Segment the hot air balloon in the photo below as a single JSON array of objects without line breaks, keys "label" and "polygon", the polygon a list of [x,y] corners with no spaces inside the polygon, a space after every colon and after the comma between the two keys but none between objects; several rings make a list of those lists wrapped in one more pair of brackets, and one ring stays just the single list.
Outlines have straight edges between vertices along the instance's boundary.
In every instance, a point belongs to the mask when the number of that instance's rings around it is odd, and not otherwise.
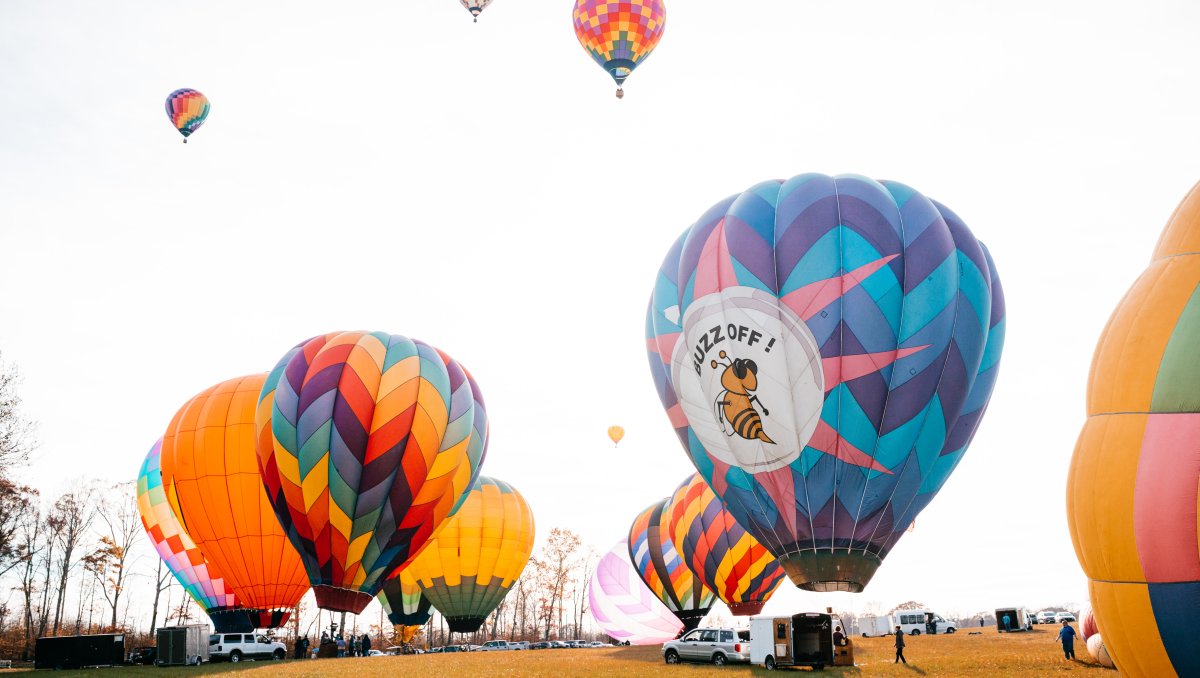
[{"label": "hot air balloon", "polygon": [[[227,380],[202,392],[187,402],[174,416],[161,442],[161,475],[174,514],[207,562],[213,564],[236,596],[238,603],[249,611],[252,628],[279,627],[309,588],[300,558],[285,535],[268,502],[254,454],[255,441],[254,416],[259,393],[266,375],[261,374]],[[210,613],[217,625],[222,615],[243,616],[246,612]]]},{"label": "hot air balloon", "polygon": [[1195,442],[1200,435],[1200,269],[1200,184],[1196,185],[1176,210],[1162,234],[1150,263],[1116,307],[1094,353],[1087,394],[1088,417],[1075,448],[1067,488],[1068,521],[1076,553],[1089,582],[1090,600],[1103,641],[1121,674],[1132,676],[1200,676],[1200,645],[1194,639],[1196,611],[1200,609],[1200,522],[1197,517],[1200,459]]},{"label": "hot air balloon", "polygon": [[698,474],[694,474],[680,485],[668,503],[668,515],[663,518],[664,525],[677,548],[686,556],[684,561],[699,581],[727,604],[735,616],[759,614],[766,602],[783,581],[785,573],[772,555],[737,523],[719,499]]},{"label": "hot air balloon", "polygon": [[1089,604],[1084,609],[1080,611],[1079,618],[1079,635],[1081,639],[1085,641],[1091,636],[1098,633],[1098,627],[1095,620],[1094,612]]},{"label": "hot air balloon", "polygon": [[319,608],[359,614],[382,587],[385,580],[413,558],[452,512],[481,464],[486,442],[478,439],[480,429],[486,433],[486,419],[475,411],[482,401],[464,369],[429,344],[386,333],[344,332],[315,337],[295,347],[281,359],[264,384],[257,421],[260,434],[258,452],[265,486],[278,518],[303,559]]},{"label": "hot air balloon", "polygon": [[629,559],[627,542],[623,539],[600,559],[589,583],[588,596],[593,618],[602,631],[618,642],[627,641],[633,645],[658,645],[678,636],[684,626],[644,584]]},{"label": "hot air balloon", "polygon": [[187,138],[199,128],[205,121],[210,110],[210,104],[207,98],[201,93],[192,89],[184,88],[173,91],[166,99],[165,106],[167,114],[173,125],[184,137],[183,142],[187,144]]},{"label": "hot air balloon", "polygon": [[705,587],[687,566],[684,555],[674,542],[667,528],[666,510],[670,500],[665,499],[649,506],[636,517],[631,527],[627,541],[630,560],[643,582],[679,619],[687,631],[695,628],[711,608],[714,597],[713,591]]},{"label": "hot air balloon", "polygon": [[524,499],[509,483],[482,476],[477,479],[461,509],[441,529],[433,540],[403,572],[417,581],[422,593],[445,618],[451,632],[467,633],[477,631],[488,616],[500,603],[512,585],[520,576],[532,552],[534,536],[534,517]]},{"label": "hot air balloon", "polygon": [[477,23],[479,14],[490,4],[492,0],[460,0],[461,4],[471,13],[474,19]]},{"label": "hot air balloon", "polygon": [[238,609],[237,599],[215,567],[205,559],[173,513],[163,484],[160,463],[161,439],[154,444],[143,463],[137,479],[137,502],[143,525],[161,559],[185,590],[214,620],[217,633],[247,632],[254,630],[247,615],[217,614]]},{"label": "hot air balloon", "polygon": [[651,370],[664,408],[693,464],[740,524],[777,557],[796,586],[813,591],[861,591],[896,542],[953,471],[974,434],[994,385],[1004,332],[1004,305],[999,280],[986,250],[951,211],[903,185],[858,177],[809,174],[760,184],[713,207],[677,240],[659,272],[648,311],[647,339]]},{"label": "hot air balloon", "polygon": [[418,626],[427,622],[431,617],[431,603],[423,594],[415,579],[404,570],[385,582],[378,596],[391,623],[398,626]]},{"label": "hot air balloon", "polygon": [[610,426],[607,432],[609,438],[613,441],[615,447],[622,440],[625,434],[623,427],[619,426]]},{"label": "hot air balloon", "polygon": [[1102,666],[1108,668],[1117,668],[1104,642],[1101,635],[1098,633],[1089,637],[1086,641],[1086,648],[1093,659]]},{"label": "hot air balloon", "polygon": [[636,67],[649,56],[660,40],[665,29],[666,13],[662,0],[629,0],[619,1],[593,0],[576,0],[573,12],[573,18],[576,36],[583,47],[600,66],[611,75],[618,86],[616,97],[623,98],[623,83]]}]

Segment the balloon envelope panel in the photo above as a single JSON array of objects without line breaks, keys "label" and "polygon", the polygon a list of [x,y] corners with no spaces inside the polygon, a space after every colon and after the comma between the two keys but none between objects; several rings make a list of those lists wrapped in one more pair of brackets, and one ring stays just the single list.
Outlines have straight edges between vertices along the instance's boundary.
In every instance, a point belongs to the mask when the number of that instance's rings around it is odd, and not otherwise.
[{"label": "balloon envelope panel", "polygon": [[237,599],[213,565],[206,561],[173,512],[163,485],[160,462],[162,439],[152,447],[141,468],[137,482],[137,500],[143,526],[164,563],[192,598],[207,611],[237,607]]},{"label": "balloon envelope panel", "polygon": [[668,531],[677,547],[686,555],[685,562],[700,581],[730,607],[733,614],[740,616],[758,614],[784,579],[785,573],[772,554],[738,524],[717,496],[698,474],[694,474],[679,486],[669,502]]},{"label": "balloon envelope panel", "polygon": [[402,570],[399,574],[385,581],[378,597],[391,623],[400,626],[418,626],[427,622],[431,617],[431,602],[423,596],[420,588],[414,577]]},{"label": "balloon envelope panel", "polygon": [[695,628],[711,607],[715,594],[696,577],[686,563],[688,555],[678,548],[667,528],[666,520],[669,501],[665,499],[648,507],[639,514],[631,526],[628,538],[629,555],[631,561],[643,582],[684,624],[686,629]]},{"label": "balloon envelope panel", "polygon": [[1075,448],[1067,488],[1068,520],[1077,556],[1090,581],[1091,601],[1100,635],[1121,673],[1137,676],[1200,675],[1200,649],[1190,629],[1200,604],[1200,455],[1195,444],[1200,435],[1200,292],[1200,186],[1193,188],[1167,224],[1151,262],[1116,308],[1097,346],[1088,385],[1088,417]]},{"label": "balloon envelope panel", "polygon": [[472,632],[479,629],[486,617],[497,607],[524,569],[532,552],[535,527],[533,514],[522,496],[510,484],[482,475],[476,482],[458,513],[448,520],[435,537],[404,571],[416,581],[422,593],[445,618],[452,632]]},{"label": "balloon envelope panel", "polygon": [[964,454],[991,396],[1003,343],[1005,310],[999,279],[987,252],[953,212],[904,185],[849,175],[834,177],[813,174],[759,184],[710,208],[669,250],[655,283],[647,318],[647,345],[652,375],[666,412],[696,468],[737,520],[778,559],[796,585],[813,590],[860,590],[921,509],[932,499]]},{"label": "balloon envelope panel", "polygon": [[628,641],[633,645],[650,645],[659,644],[677,637],[684,625],[671,612],[645,585],[629,560],[627,543],[623,540],[601,558],[589,584],[588,596],[593,618],[602,630],[618,642]]},{"label": "balloon envelope panel", "polygon": [[257,421],[260,433],[259,460],[276,515],[301,555],[321,608],[359,613],[378,592],[386,578],[414,556],[452,512],[481,464],[486,440],[479,440],[478,430],[486,430],[486,418],[476,412],[476,403],[482,403],[466,371],[431,345],[401,336],[383,333],[347,332],[315,337],[295,347],[281,359],[264,384]]},{"label": "balloon envelope panel", "polygon": [[268,501],[255,456],[254,412],[265,374],[227,380],[196,395],[177,412],[162,440],[161,473],[175,515],[208,562],[215,565],[243,607],[262,610],[294,607],[309,588],[299,556],[289,542]]}]

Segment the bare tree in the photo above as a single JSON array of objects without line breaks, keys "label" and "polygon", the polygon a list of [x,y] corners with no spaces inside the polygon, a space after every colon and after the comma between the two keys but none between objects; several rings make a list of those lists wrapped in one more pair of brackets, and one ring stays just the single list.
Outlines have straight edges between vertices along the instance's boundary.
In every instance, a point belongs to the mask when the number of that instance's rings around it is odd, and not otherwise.
[{"label": "bare tree", "polygon": [[54,636],[58,634],[63,620],[67,586],[71,571],[75,568],[78,558],[78,552],[83,546],[83,541],[89,530],[95,516],[94,501],[94,491],[88,488],[65,494],[56,501],[51,514],[63,522],[64,528],[56,535],[59,552],[58,573],[59,577],[53,627]]},{"label": "bare tree", "polygon": [[546,594],[543,612],[546,621],[545,638],[549,639],[551,622],[556,619],[560,633],[563,626],[563,605],[566,589],[576,565],[576,553],[581,543],[580,537],[568,529],[556,527],[551,529],[538,561],[539,584]]},{"label": "bare tree", "polygon": [[164,567],[164,563],[161,559],[157,559],[157,567],[155,577],[155,591],[152,608],[150,634],[153,638],[157,627],[159,606],[161,594],[172,586],[173,576],[169,569]]},{"label": "bare tree", "polygon": [[574,634],[576,638],[581,637],[581,631],[584,617],[589,610],[588,590],[593,572],[593,563],[597,555],[593,549],[589,548],[584,560],[580,564],[578,570],[579,574],[572,578],[573,584],[572,598],[574,614],[573,618]]},{"label": "bare tree", "polygon": [[34,489],[14,483],[0,475],[0,576],[4,575],[23,562],[18,544],[21,540],[18,533],[29,515],[37,513],[36,502],[38,493]]},{"label": "bare tree", "polygon": [[34,635],[34,596],[37,590],[36,574],[37,570],[37,556],[42,546],[42,532],[43,526],[39,512],[35,509],[25,514],[17,533],[17,556],[20,566],[18,572],[20,584],[19,588],[24,600],[24,611],[23,615],[24,637],[22,654],[26,660],[30,656],[31,642]]},{"label": "bare tree", "polygon": [[128,561],[132,548],[143,534],[143,529],[136,499],[135,489],[132,482],[115,484],[111,489],[112,496],[107,497],[99,503],[97,514],[103,524],[99,547],[92,554],[102,556],[98,568],[93,568],[93,573],[102,582],[101,592],[111,609],[111,628],[117,628],[119,603],[129,574]]},{"label": "bare tree", "polygon": [[6,476],[13,467],[24,464],[35,447],[34,424],[21,413],[21,399],[18,393],[21,378],[16,368],[0,360],[0,476]]}]

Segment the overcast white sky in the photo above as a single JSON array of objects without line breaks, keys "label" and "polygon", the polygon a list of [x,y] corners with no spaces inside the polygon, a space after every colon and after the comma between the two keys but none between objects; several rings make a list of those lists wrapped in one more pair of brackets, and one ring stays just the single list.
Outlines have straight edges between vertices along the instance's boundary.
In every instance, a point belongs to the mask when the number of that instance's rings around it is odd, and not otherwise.
[{"label": "overcast white sky", "polygon": [[[1084,384],[1095,341],[1113,306],[1145,265],[1163,223],[1200,173],[1197,4],[1183,1],[669,0],[666,36],[616,101],[612,82],[576,44],[567,0],[496,0],[474,25],[457,0],[237,2],[4,0],[0,16],[0,351],[23,371],[27,413],[39,422],[42,445],[26,477],[53,497],[77,477],[132,478],[150,445],[186,398],[220,380],[270,368],[289,346],[313,334],[344,329],[382,330],[422,338],[448,351],[474,372],[487,398],[493,436],[484,473],[512,482],[531,502],[541,531],[568,526],[601,551],[623,534],[639,509],[669,493],[692,469],[657,402],[644,355],[643,317],[655,273],[670,242],[710,205],[761,180],[814,171],[900,180],[953,208],[992,250],[1008,294],[1008,341],[992,406],[964,462],[862,594],[820,595],[782,589],[767,611],[896,604],[914,598],[947,612],[1085,600],[1086,582],[1073,554],[1064,516],[1066,470],[1084,415]],[[213,102],[209,120],[185,147],[165,117],[162,99],[179,86],[200,89]],[[615,450],[604,434],[612,423],[624,424],[628,437]]]}]

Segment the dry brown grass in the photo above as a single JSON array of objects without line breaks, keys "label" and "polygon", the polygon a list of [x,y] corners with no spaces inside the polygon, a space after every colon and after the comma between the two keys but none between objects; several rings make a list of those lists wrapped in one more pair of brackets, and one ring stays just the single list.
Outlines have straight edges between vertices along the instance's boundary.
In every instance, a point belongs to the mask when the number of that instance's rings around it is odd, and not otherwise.
[{"label": "dry brown grass", "polygon": [[[199,668],[170,668],[139,667],[121,670],[122,675],[144,674],[148,677],[197,676],[218,673],[252,678],[281,676],[295,678],[370,678],[376,676],[414,676],[420,678],[455,678],[505,676],[540,678],[564,678],[570,676],[610,676],[616,678],[655,676],[671,678],[766,675],[765,669],[734,665],[723,667],[694,664],[668,666],[663,663],[659,647],[555,650],[361,658],[209,665]],[[998,634],[994,629],[983,629],[981,635],[968,635],[968,628],[955,635],[909,637],[905,654],[910,664],[895,665],[891,638],[855,639],[856,667],[826,668],[825,675],[886,676],[1059,676],[1066,672],[1085,672],[1097,678],[1117,677],[1090,661],[1081,642],[1075,644],[1082,657],[1076,662],[1065,661],[1055,641],[1057,627],[1034,627],[1040,629],[1029,633]],[[114,676],[112,669],[92,672],[65,672],[78,675]]]}]

